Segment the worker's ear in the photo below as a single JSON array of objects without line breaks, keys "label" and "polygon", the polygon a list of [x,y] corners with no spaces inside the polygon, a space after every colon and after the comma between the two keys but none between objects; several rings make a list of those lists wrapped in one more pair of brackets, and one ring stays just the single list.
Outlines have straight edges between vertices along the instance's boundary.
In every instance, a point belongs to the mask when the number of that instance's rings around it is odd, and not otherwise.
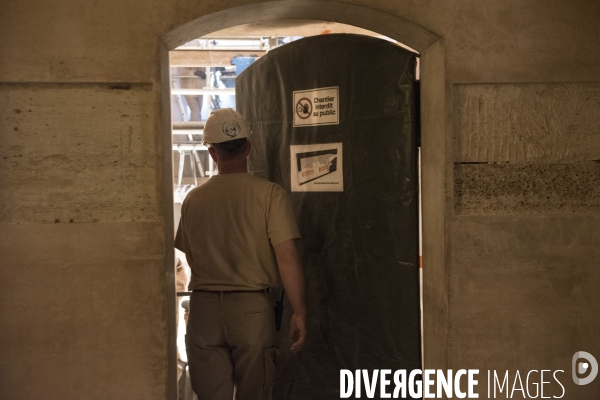
[{"label": "worker's ear", "polygon": [[214,148],[212,147],[208,147],[208,150],[211,157],[216,164],[217,162],[218,157],[216,152]]},{"label": "worker's ear", "polygon": [[247,140],[246,146],[245,155],[248,156],[251,150],[251,144],[250,140]]}]

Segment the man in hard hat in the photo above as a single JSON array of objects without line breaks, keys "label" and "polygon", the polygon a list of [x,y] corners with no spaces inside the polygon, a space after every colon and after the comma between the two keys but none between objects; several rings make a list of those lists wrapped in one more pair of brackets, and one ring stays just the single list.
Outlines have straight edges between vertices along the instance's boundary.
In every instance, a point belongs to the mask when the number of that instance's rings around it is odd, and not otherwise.
[{"label": "man in hard hat", "polygon": [[186,341],[192,386],[200,400],[231,400],[236,389],[236,400],[257,400],[270,399],[275,370],[274,359],[276,353],[275,342],[274,311],[268,295],[269,289],[283,284],[293,310],[290,326],[291,351],[295,352],[301,349],[306,337],[306,312],[304,300],[304,277],[295,242],[300,236],[289,196],[279,185],[250,175],[247,171],[247,157],[251,149],[249,125],[240,114],[231,109],[219,109],[209,116],[204,129],[204,141],[209,147],[209,153],[218,166],[218,174],[210,178],[207,183],[190,191],[182,205],[181,218],[174,245],[185,253],[192,272],[189,287],[192,291]]}]

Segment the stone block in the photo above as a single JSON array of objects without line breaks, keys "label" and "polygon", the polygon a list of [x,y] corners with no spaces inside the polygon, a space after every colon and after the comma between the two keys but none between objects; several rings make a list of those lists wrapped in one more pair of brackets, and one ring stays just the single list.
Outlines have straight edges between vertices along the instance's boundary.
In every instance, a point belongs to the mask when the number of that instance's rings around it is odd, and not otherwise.
[{"label": "stone block", "polygon": [[70,400],[85,399],[163,399],[166,378],[167,346],[164,251],[164,227],[159,223],[129,222],[58,224],[0,224],[0,309],[2,324],[0,331],[0,369],[3,381],[11,385],[0,385],[0,398],[5,399],[48,398]]},{"label": "stone block", "polygon": [[600,162],[588,162],[518,164],[454,164],[454,185],[455,213],[459,215],[482,214],[550,213],[565,212],[600,212]]},{"label": "stone block", "polygon": [[551,83],[549,84],[467,84],[454,86],[454,108],[456,112],[456,138],[454,156],[454,162],[511,162],[593,160],[600,160],[600,83]]},{"label": "stone block", "polygon": [[[533,369],[564,370],[557,375],[565,387],[568,398],[595,399],[599,393],[599,385],[576,386],[571,379],[571,357],[576,351],[585,350],[593,354],[600,353],[600,346],[597,339],[600,328],[600,320],[596,317],[600,312],[600,267],[600,235],[597,228],[600,223],[600,216],[597,212],[553,215],[483,216],[465,216],[456,219],[449,231],[450,262],[447,276],[449,288],[449,368],[481,368],[481,384],[485,385],[487,370],[511,371],[510,386],[516,370],[522,373]],[[561,396],[561,389],[549,374],[546,396]]]},{"label": "stone block", "polygon": [[0,135],[3,139],[0,143],[0,185],[4,188],[0,194],[0,222],[40,223],[118,221],[155,221],[159,219],[157,203],[155,139],[155,122],[152,114],[154,98],[151,84],[0,84]]}]

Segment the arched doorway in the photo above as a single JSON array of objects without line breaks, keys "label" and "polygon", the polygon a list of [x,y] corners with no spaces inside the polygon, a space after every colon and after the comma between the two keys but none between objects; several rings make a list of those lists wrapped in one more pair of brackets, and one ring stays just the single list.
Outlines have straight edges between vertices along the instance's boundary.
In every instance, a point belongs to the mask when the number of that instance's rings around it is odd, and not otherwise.
[{"label": "arched doorway", "polygon": [[[447,136],[446,105],[452,100],[446,98],[444,56],[444,48],[440,37],[411,21],[374,9],[343,3],[301,0],[293,2],[274,1],[227,9],[195,19],[162,36],[161,52],[163,115],[162,125],[163,135],[162,149],[164,162],[163,175],[165,180],[163,197],[166,203],[172,203],[172,165],[171,142],[169,60],[168,52],[186,42],[213,32],[239,25],[289,19],[327,20],[356,26],[377,32],[410,46],[421,54],[421,124],[422,170],[423,256],[425,267],[423,275],[423,345],[424,349],[423,368],[446,368],[446,323],[447,303],[445,259],[445,183]],[[168,306],[169,340],[169,398],[175,398],[176,388],[176,365],[172,356],[175,351],[174,310]],[[172,271],[173,217],[170,207],[165,207],[165,217],[168,271]],[[171,289],[170,298],[174,298],[175,292]]]}]

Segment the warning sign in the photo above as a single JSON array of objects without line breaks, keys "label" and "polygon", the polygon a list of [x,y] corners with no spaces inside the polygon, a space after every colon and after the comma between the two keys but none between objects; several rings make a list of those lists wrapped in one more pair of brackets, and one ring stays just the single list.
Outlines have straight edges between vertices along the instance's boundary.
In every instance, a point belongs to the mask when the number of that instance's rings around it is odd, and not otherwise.
[{"label": "warning sign", "polygon": [[330,125],[339,124],[339,87],[330,87],[328,88],[322,88],[293,92],[294,116],[294,127],[322,125]]}]

